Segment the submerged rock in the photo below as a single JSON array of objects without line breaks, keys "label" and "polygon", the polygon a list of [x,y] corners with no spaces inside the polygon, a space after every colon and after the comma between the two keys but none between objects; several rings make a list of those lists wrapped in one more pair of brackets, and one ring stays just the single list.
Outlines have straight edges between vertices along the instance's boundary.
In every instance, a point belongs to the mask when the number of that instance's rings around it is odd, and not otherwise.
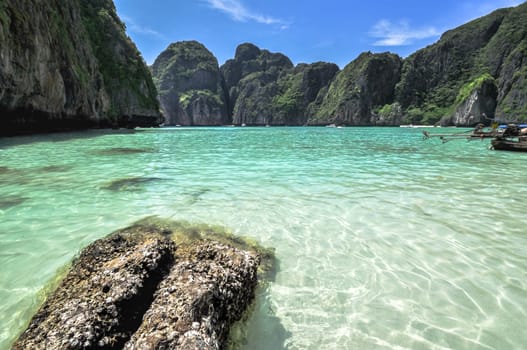
[{"label": "submerged rock", "polygon": [[33,318],[28,328],[14,344],[13,349],[76,349],[93,348],[116,349],[222,349],[226,347],[229,331],[233,323],[239,320],[254,298],[260,259],[267,260],[271,257],[270,251],[259,248],[254,244],[207,226],[190,225],[148,218],[95,242],[86,248],[76,260],[65,278]]},{"label": "submerged rock", "polygon": [[149,148],[133,148],[119,147],[115,147],[113,148],[105,149],[94,152],[94,154],[101,155],[106,155],[110,156],[115,155],[124,155],[135,154],[148,153],[152,153],[156,152],[153,149]]},{"label": "submerged rock", "polygon": [[0,201],[0,210],[8,209],[8,208],[16,206],[26,201],[28,199],[27,198],[15,196],[6,196],[8,197],[1,198]]},{"label": "submerged rock", "polygon": [[161,178],[151,177],[132,177],[128,178],[124,178],[112,181],[111,181],[101,188],[108,190],[113,191],[137,191],[142,189],[144,185],[149,183],[158,181],[162,180]]}]

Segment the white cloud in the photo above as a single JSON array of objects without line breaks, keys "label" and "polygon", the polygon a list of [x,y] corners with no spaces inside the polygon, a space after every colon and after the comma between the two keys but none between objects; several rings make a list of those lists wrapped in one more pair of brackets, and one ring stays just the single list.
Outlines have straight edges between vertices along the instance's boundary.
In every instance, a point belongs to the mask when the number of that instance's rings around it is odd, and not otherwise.
[{"label": "white cloud", "polygon": [[148,27],[145,27],[140,25],[131,18],[125,15],[120,15],[121,20],[126,24],[127,31],[137,34],[142,35],[151,36],[163,39],[165,37],[160,33]]},{"label": "white cloud", "polygon": [[251,21],[263,24],[272,25],[279,25],[282,30],[286,29],[290,26],[284,21],[279,19],[264,15],[256,13],[248,9],[244,6],[240,0],[203,0],[212,8],[218,10],[225,13],[229,15],[233,20],[241,22],[246,22]]},{"label": "white cloud", "polygon": [[440,35],[440,32],[434,27],[412,28],[409,25],[405,20],[395,24],[388,20],[379,20],[373,27],[369,33],[371,37],[379,39],[372,44],[378,46],[402,46],[411,44],[416,40],[434,37]]}]

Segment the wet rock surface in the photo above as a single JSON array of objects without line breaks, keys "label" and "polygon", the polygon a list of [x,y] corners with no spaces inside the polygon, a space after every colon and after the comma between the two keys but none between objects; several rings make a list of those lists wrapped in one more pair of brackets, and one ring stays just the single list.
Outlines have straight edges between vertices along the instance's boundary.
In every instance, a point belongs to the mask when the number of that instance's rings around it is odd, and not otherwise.
[{"label": "wet rock surface", "polygon": [[239,320],[254,298],[261,255],[249,245],[247,250],[240,248],[240,240],[229,237],[219,239],[201,226],[192,227],[168,225],[143,221],[98,240],[83,250],[57,289],[51,294],[14,345],[13,349],[194,349],[225,349],[230,329],[235,321]]},{"label": "wet rock surface", "polygon": [[231,324],[240,318],[253,298],[256,285],[257,259],[254,254],[214,242],[205,242],[177,253],[176,262],[169,274],[161,283],[151,306],[144,316],[142,324],[129,342],[125,345],[124,349],[172,349],[176,348],[187,349],[221,349],[226,342]]}]

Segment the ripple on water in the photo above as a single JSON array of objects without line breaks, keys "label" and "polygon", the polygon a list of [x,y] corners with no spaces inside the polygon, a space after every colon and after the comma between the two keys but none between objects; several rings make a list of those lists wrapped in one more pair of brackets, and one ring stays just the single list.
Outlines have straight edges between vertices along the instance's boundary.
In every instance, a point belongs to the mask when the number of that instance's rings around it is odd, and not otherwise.
[{"label": "ripple on water", "polygon": [[444,145],[421,141],[420,130],[344,128],[184,128],[118,135],[102,134],[92,138],[66,137],[58,144],[49,136],[35,137],[32,142],[12,140],[1,148],[0,199],[7,199],[0,219],[0,349],[5,348],[28,319],[39,289],[85,245],[142,217],[155,214],[176,219],[222,225],[275,248],[280,265],[267,290],[258,294],[255,309],[240,331],[240,349],[522,349],[527,342],[524,322],[527,318],[525,207],[524,155],[488,151],[483,143],[450,142]]}]

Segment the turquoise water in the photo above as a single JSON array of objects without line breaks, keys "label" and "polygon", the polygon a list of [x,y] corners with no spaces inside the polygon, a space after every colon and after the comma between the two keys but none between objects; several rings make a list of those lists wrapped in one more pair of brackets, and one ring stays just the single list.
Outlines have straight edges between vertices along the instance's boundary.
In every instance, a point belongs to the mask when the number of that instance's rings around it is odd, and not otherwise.
[{"label": "turquoise water", "polygon": [[487,141],[453,141],[442,145],[436,140],[421,141],[420,130],[391,128],[178,128],[118,134],[92,132],[0,139],[0,348],[5,350],[28,321],[39,302],[38,291],[85,246],[92,241],[148,215],[226,226],[237,234],[254,237],[264,245],[275,247],[280,269],[266,292],[259,295],[257,308],[247,323],[244,349],[523,349],[527,343],[527,253],[526,176],[527,154],[489,151]]}]

